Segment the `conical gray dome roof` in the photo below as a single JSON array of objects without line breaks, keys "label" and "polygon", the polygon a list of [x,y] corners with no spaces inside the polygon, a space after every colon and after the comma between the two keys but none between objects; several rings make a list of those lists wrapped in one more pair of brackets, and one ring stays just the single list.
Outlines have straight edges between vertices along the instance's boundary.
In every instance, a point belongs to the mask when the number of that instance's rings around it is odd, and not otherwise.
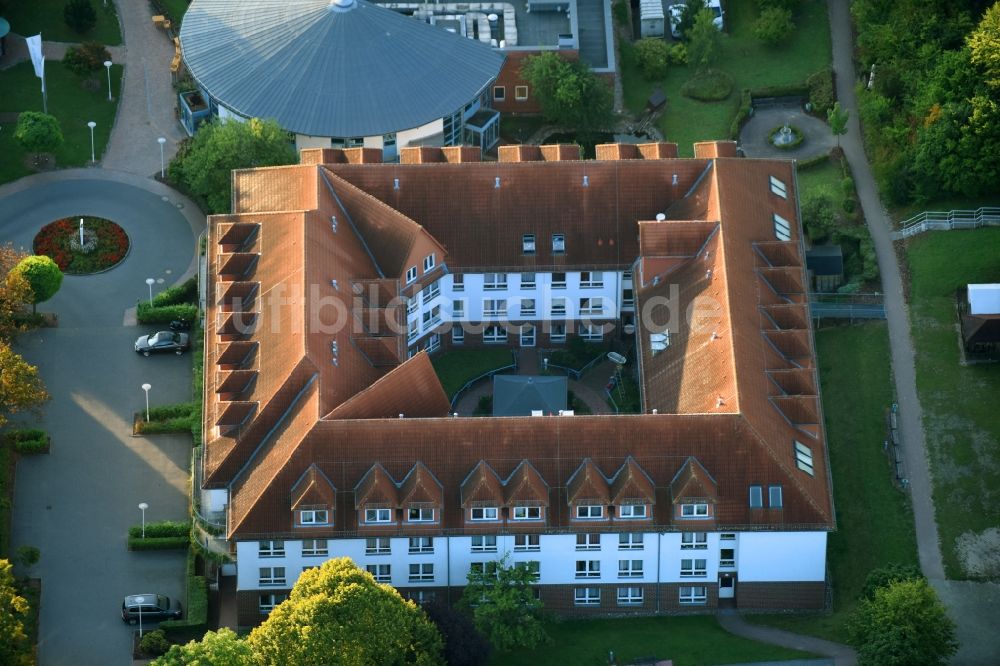
[{"label": "conical gray dome roof", "polygon": [[458,111],[497,76],[506,56],[488,46],[362,0],[210,0],[194,0],[183,20],[180,37],[184,61],[196,80],[216,99],[234,111],[247,117],[273,118],[288,131],[315,136],[356,137],[377,135],[414,128]]}]

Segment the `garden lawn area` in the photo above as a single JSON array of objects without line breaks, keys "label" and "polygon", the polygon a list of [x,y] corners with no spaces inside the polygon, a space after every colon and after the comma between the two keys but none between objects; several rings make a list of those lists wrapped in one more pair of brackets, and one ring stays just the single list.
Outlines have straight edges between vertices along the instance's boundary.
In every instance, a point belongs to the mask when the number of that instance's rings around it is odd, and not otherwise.
[{"label": "garden lawn area", "polygon": [[[48,112],[58,119],[65,141],[54,153],[57,167],[84,167],[90,160],[90,131],[86,123],[92,120],[97,123],[94,132],[96,158],[100,160],[109,138],[119,98],[112,102],[107,101],[107,74],[104,68],[94,74],[98,83],[95,90],[84,89],[84,79],[69,71],[58,61],[46,61],[46,81],[48,92]],[[40,83],[30,62],[24,62],[8,70],[0,71],[0,88],[4,93],[0,98],[0,113],[5,113],[43,110]],[[13,138],[15,122],[0,122],[0,156],[0,183],[8,182],[32,173],[24,164],[25,152]],[[113,64],[111,71],[113,95],[117,95],[121,88],[122,66]]]},{"label": "garden lawn area", "polygon": [[190,4],[190,0],[159,0],[166,14],[172,21],[175,32],[179,30],[182,19]]},{"label": "garden lawn area", "polygon": [[11,26],[11,31],[23,36],[29,36],[41,33],[44,41],[73,42],[95,41],[107,45],[120,45],[122,42],[118,19],[113,2],[105,2],[101,0],[90,0],[96,12],[97,21],[94,28],[84,34],[76,33],[64,21],[64,10],[67,0],[22,0],[7,4],[5,15]]},{"label": "garden lawn area", "polygon": [[837,523],[837,531],[829,535],[828,561],[833,583],[833,612],[829,615],[758,615],[747,618],[752,622],[818,636],[840,642],[847,642],[846,621],[855,608],[867,575],[873,568],[892,563],[917,565],[917,556],[913,520],[908,498],[891,484],[891,470],[881,447],[885,436],[885,410],[893,400],[887,327],[884,321],[847,326],[837,326],[816,331],[816,338],[823,404],[830,453]]},{"label": "garden lawn area", "polygon": [[955,289],[970,283],[1000,283],[1000,228],[983,228],[974,230],[932,232],[919,235],[910,242],[907,251],[910,276],[910,298],[911,334],[914,340],[918,390],[923,414],[923,423],[934,485],[934,499],[946,573],[949,578],[970,578],[956,550],[956,538],[976,536],[988,528],[1000,526],[1000,412],[997,399],[1000,394],[1000,364],[959,365],[960,337],[955,310]]},{"label": "garden lawn area", "polygon": [[796,29],[785,45],[771,49],[763,46],[752,34],[752,26],[757,15],[756,2],[729,2],[726,6],[726,28],[717,60],[712,66],[727,72],[734,78],[735,86],[729,98],[720,102],[706,103],[688,99],[680,94],[681,87],[695,73],[692,67],[672,65],[665,79],[656,82],[643,79],[627,42],[621,41],[623,83],[626,107],[635,114],[641,112],[651,91],[660,86],[667,97],[666,108],[658,123],[667,140],[678,143],[680,156],[693,156],[693,142],[705,140],[729,139],[730,126],[738,106],[740,89],[801,83],[810,75],[831,64],[831,47],[826,1],[813,0],[802,3],[795,17]]},{"label": "garden lawn area", "polygon": [[434,358],[432,362],[435,370],[449,399],[469,381],[494,369],[513,364],[513,357],[510,350],[506,348],[483,348],[485,349],[451,351]]},{"label": "garden lawn area", "polygon": [[553,642],[534,650],[519,650],[495,654],[490,662],[491,666],[511,666],[524,664],[561,666],[569,664],[576,666],[606,666],[609,651],[614,651],[617,663],[626,664],[638,658],[655,656],[660,659],[672,659],[675,666],[694,666],[759,661],[772,661],[812,657],[809,653],[758,643],[732,635],[720,627],[713,616],[681,616],[677,617],[647,617],[564,621],[549,625],[548,630]]},{"label": "garden lawn area", "polygon": [[937,199],[921,204],[914,203],[892,210],[891,217],[895,222],[900,223],[922,212],[929,211],[975,210],[981,207],[1000,207],[1000,194],[991,194],[975,198],[957,197],[953,198]]},{"label": "garden lawn area", "polygon": [[521,143],[526,141],[538,130],[548,123],[539,115],[523,115],[519,116],[511,115],[504,115],[501,119],[501,124],[500,133],[502,138],[512,142]]},{"label": "garden lawn area", "polygon": [[844,176],[840,166],[829,160],[803,168],[799,166],[797,170],[797,179],[799,187],[799,198],[805,193],[818,190],[827,190],[832,194],[834,207],[837,211],[842,210],[844,196],[841,185]]}]

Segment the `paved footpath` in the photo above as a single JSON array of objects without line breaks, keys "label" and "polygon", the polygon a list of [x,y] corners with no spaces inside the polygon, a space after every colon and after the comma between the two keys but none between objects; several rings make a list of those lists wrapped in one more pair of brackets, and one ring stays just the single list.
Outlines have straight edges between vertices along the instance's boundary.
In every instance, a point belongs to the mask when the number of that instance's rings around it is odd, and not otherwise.
[{"label": "paved footpath", "polygon": [[857,656],[854,650],[847,646],[814,637],[763,626],[746,623],[736,610],[721,611],[717,616],[720,625],[727,631],[735,635],[760,642],[778,645],[786,648],[806,651],[832,658],[835,666],[856,666]]}]

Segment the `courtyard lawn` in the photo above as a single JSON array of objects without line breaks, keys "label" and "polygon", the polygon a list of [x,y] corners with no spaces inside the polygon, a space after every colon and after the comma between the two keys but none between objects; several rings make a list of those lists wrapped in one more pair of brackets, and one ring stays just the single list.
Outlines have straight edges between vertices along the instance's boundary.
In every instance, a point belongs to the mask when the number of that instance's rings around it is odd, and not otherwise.
[{"label": "courtyard lawn", "polygon": [[816,337],[823,403],[831,461],[837,529],[829,538],[828,561],[833,583],[833,613],[829,615],[785,616],[761,615],[749,617],[749,621],[843,642],[847,641],[845,623],[856,606],[867,574],[873,569],[889,563],[917,564],[913,517],[907,497],[892,485],[890,468],[882,449],[885,432],[885,410],[893,400],[887,327],[883,321],[850,326],[837,326],[816,331]]},{"label": "courtyard lawn", "polygon": [[[87,122],[92,120],[97,123],[94,133],[96,158],[100,160],[106,146],[115,117],[123,69],[119,64],[111,67],[113,102],[108,102],[106,70],[102,69],[95,73],[92,84],[72,73],[57,61],[48,61],[46,65],[46,81],[48,92],[48,112],[58,118],[65,141],[55,152],[57,168],[85,166],[90,160],[90,133]],[[30,62],[24,62],[8,70],[0,71],[0,88],[4,93],[0,98],[0,114],[42,110],[40,83]],[[0,183],[11,181],[31,173],[24,163],[26,154],[13,138],[15,121],[0,123],[0,155],[5,156],[0,162]]]},{"label": "courtyard lawn", "polygon": [[107,45],[120,45],[122,41],[118,18],[114,4],[105,0],[90,0],[96,12],[97,21],[94,28],[83,34],[76,33],[64,21],[64,8],[67,0],[23,0],[18,2],[7,3],[5,18],[9,21],[12,31],[24,37],[41,33],[44,41],[73,42],[95,41]]},{"label": "courtyard lawn", "polygon": [[699,102],[682,96],[679,89],[694,73],[693,67],[672,66],[664,80],[648,81],[642,77],[628,43],[621,41],[623,86],[626,106],[632,113],[641,113],[652,90],[657,87],[662,88],[667,97],[666,107],[658,123],[667,140],[678,143],[681,157],[693,155],[693,142],[705,140],[729,139],[730,126],[739,104],[740,89],[803,83],[810,74],[830,65],[831,47],[826,1],[802,2],[795,18],[796,29],[786,45],[772,49],[763,47],[752,34],[752,25],[758,13],[754,2],[731,2],[727,4],[726,28],[718,58],[713,67],[726,71],[734,78],[734,91],[727,100],[711,103]]},{"label": "courtyard lawn", "polygon": [[626,664],[638,658],[655,656],[660,659],[672,659],[675,666],[696,666],[758,661],[772,661],[812,657],[809,653],[758,643],[729,634],[720,627],[713,616],[689,616],[685,617],[649,617],[563,621],[547,627],[553,643],[534,650],[520,650],[495,654],[490,663],[494,666],[511,666],[525,664],[540,666],[605,666],[608,662],[609,651],[613,651],[618,664]]},{"label": "courtyard lawn", "polygon": [[974,578],[964,566],[955,541],[963,536],[970,540],[968,549],[974,554],[997,546],[974,541],[985,529],[1000,527],[1000,412],[997,398],[1000,394],[1000,363],[960,366],[960,337],[955,310],[955,290],[969,283],[1000,283],[1000,228],[985,229],[924,233],[911,240],[907,250],[910,278],[911,333],[914,340],[918,390],[934,486],[934,499],[946,573],[949,578]]},{"label": "courtyard lawn", "polygon": [[513,356],[508,348],[485,348],[483,349],[450,351],[433,359],[433,365],[446,394],[450,398],[469,381],[492,370],[513,364]]}]

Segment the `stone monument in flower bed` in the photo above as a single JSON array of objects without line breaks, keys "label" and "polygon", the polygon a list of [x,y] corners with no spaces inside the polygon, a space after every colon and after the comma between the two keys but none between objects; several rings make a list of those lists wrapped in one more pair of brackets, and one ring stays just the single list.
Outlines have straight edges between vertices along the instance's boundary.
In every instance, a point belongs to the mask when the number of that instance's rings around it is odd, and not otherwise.
[{"label": "stone monument in flower bed", "polygon": [[50,256],[64,273],[79,275],[98,273],[108,270],[123,261],[130,249],[130,241],[124,230],[114,222],[103,218],[88,216],[75,216],[53,222],[43,227],[34,238],[33,247],[34,254]]}]

